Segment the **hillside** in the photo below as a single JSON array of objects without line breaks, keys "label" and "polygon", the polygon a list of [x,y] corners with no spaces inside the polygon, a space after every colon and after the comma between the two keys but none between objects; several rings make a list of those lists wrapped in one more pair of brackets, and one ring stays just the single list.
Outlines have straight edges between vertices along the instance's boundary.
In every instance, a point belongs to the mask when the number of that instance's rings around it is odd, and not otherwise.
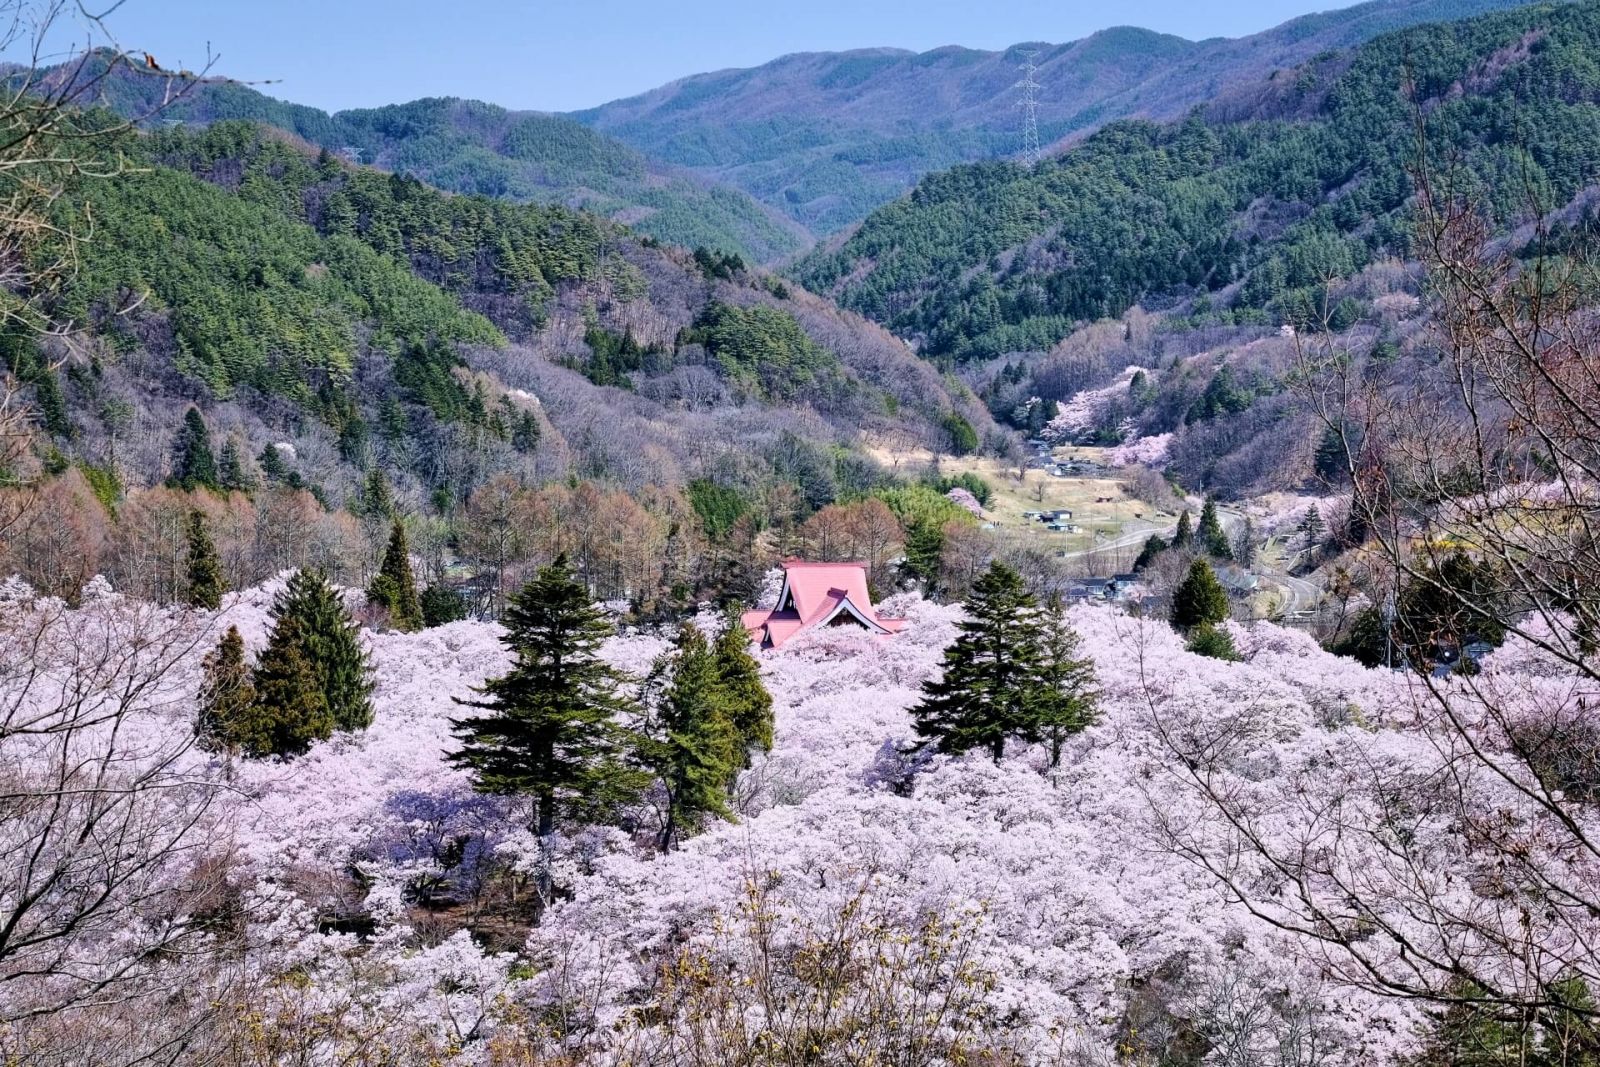
[{"label": "hillside", "polygon": [[[567,206],[602,215],[667,243],[734,252],[753,262],[770,262],[802,248],[808,237],[798,226],[739,191],[651,158],[615,139],[563,117],[533,112],[516,112],[478,101],[434,98],[377,108],[333,113],[278,100],[241,84],[200,85],[160,112],[162,123],[201,126],[228,120],[246,120],[274,126],[351,161],[417,177],[445,191]],[[102,103],[125,115],[146,115],[165,86],[160,80],[122,76],[108,80],[98,94]]]},{"label": "hillside", "polygon": [[[504,1047],[537,1050],[514,1062],[605,1063],[623,1049],[649,1065],[675,1063],[673,1038],[715,1019],[703,1064],[733,1061],[749,1045],[932,1047],[1003,1052],[1006,1062],[1057,1066],[1119,1062],[1113,1050],[1185,1066],[1229,1040],[1273,1050],[1292,1040],[1316,1041],[1316,1063],[1345,1067],[1406,1062],[1428,1040],[1471,1046],[1425,1008],[1327,972],[1276,910],[1240,898],[1201,866],[1212,848],[1269,901],[1274,873],[1216,823],[1201,786],[1243,794],[1273,841],[1326,840],[1327,805],[1414,801],[1391,782],[1425,781],[1446,764],[1416,720],[1418,699],[1402,677],[1328,655],[1303,635],[1264,624],[1232,628],[1249,662],[1225,663],[1186,652],[1166,625],[1089,607],[1071,612],[1101,686],[1100,720],[1070,741],[1063,766],[1049,768],[1046,745],[1012,744],[1003,759],[911,753],[911,709],[963,616],[958,608],[901,597],[909,628],[889,643],[846,630],[819,631],[762,658],[762,680],[774,698],[776,741],[742,775],[733,824],[719,820],[675,851],[656,855],[641,827],[653,817],[646,799],[630,805],[624,826],[575,820],[544,840],[527,831],[525,798],[475,792],[469,772],[451,764],[453,701],[510,665],[499,626],[465,621],[415,634],[367,633],[377,677],[375,721],[284,761],[233,759],[188,746],[202,651],[229,625],[255,650],[265,644],[277,582],[229,596],[220,611],[167,616],[102,592],[69,613],[10,585],[0,654],[16,657],[35,639],[33,690],[50,693],[74,670],[76,686],[142,682],[118,707],[114,750],[162,785],[179,775],[190,787],[137,794],[138,812],[171,820],[201,782],[229,777],[178,840],[207,854],[241,900],[237,944],[271,995],[196,951],[166,953],[151,963],[205,993],[168,1007],[205,1028],[202,1048],[237,1040],[353,1057],[369,1032],[402,1049],[386,1062],[467,1064]],[[1358,943],[1430,945],[1449,936],[1406,910],[1413,886],[1494,878],[1495,865],[1449,817],[1427,806],[1318,848],[1334,869],[1301,891],[1349,910],[1339,877],[1357,871],[1364,892],[1389,892]],[[1497,655],[1491,678],[1533,708],[1573,683],[1527,645]],[[105,633],[145,633],[167,652],[160,664],[87,661],[70,653]],[[639,631],[606,642],[605,661],[641,676],[670,645],[661,635]],[[78,1014],[30,1019],[15,1029],[22,1049],[62,1043]],[[1486,774],[1464,799],[1525,817],[1534,804]],[[822,996],[848,1038],[798,1028]],[[560,894],[545,914],[533,908],[530,873],[549,869]],[[1482,893],[1473,918],[1516,917],[1516,897]],[[1414,838],[1428,866],[1401,868],[1389,842]],[[120,946],[92,927],[76,943],[112,956]],[[78,1031],[72,1047],[104,1047],[110,1024]],[[1560,921],[1542,912],[1527,921],[1546,938]],[[143,1026],[123,1039],[143,1051],[156,1037]],[[668,967],[697,978],[681,987],[659,977]],[[752,1016],[774,1021],[754,1036],[737,1024]],[[526,1027],[529,1014],[564,1020],[559,1028]],[[948,1025],[922,1028],[948,1008]]]},{"label": "hillside", "polygon": [[[974,379],[987,381],[994,411],[1007,412],[1032,395],[1064,405],[1081,390],[1101,388],[1132,364],[1149,372],[1093,426],[1105,441],[1129,433],[1155,435],[1205,425],[1213,440],[1186,451],[1190,484],[1206,484],[1220,457],[1287,413],[1282,382],[1294,359],[1294,341],[1264,337],[1281,329],[1348,333],[1352,351],[1378,350],[1390,361],[1407,350],[1420,290],[1413,266],[1412,167],[1417,157],[1416,109],[1400,89],[1409,66],[1437,165],[1448,165],[1455,188],[1471,188],[1494,228],[1508,229],[1526,222],[1530,192],[1561,228],[1587,226],[1586,196],[1600,157],[1600,85],[1585,58],[1600,44],[1600,4],[1539,6],[1386,35],[1348,54],[1325,56],[1260,88],[1226,94],[1179,123],[1118,122],[1033,170],[998,162],[965,166],[925,179],[911,196],[879,210],[835,250],[816,253],[796,268],[798,278],[910,339],[927,358],[968,366]],[[1233,488],[1283,488],[1308,475],[1310,445],[1293,435],[1265,448],[1285,463],[1284,484],[1262,485],[1257,457],[1249,479],[1226,479]],[[1005,360],[1032,368],[996,381]],[[1088,324],[1131,316],[1139,320],[1104,328]]]},{"label": "hillside", "polygon": [[315,156],[261,126],[223,122],[200,132],[168,130],[135,138],[127,146],[149,165],[145,172],[83,186],[69,207],[98,227],[77,275],[56,301],[55,314],[91,326],[88,344],[10,349],[9,360],[40,400],[56,460],[108,471],[125,487],[166,479],[184,405],[199,404],[218,436],[251,457],[275,443],[291,448],[303,478],[332,505],[355,500],[364,472],[376,464],[404,490],[446,509],[496,472],[543,480],[580,474],[637,489],[682,485],[730,455],[738,457],[734,482],[760,482],[769,443],[790,431],[823,454],[857,454],[861,434],[903,434],[943,447],[957,410],[985,433],[984,409],[878,328],[800,290],[710,255],[698,260],[581,212],[474,197],[446,196],[419,182]]},{"label": "hillside", "polygon": [[652,156],[744,190],[823,236],[864,218],[872,209],[897,197],[924,175],[964,162],[1012,156],[1021,148],[1016,87],[1027,50],[1037,52],[1041,136],[1046,143],[1065,142],[1121,117],[1171,119],[1233,87],[1253,85],[1328,50],[1346,48],[1396,28],[1516,6],[1521,0],[1376,0],[1353,7],[1305,16],[1247,38],[1194,41],[1123,26],[1064,44],[1021,43],[998,53],[951,46],[918,54],[893,48],[789,55],[757,67],[701,74],[570,116]]}]

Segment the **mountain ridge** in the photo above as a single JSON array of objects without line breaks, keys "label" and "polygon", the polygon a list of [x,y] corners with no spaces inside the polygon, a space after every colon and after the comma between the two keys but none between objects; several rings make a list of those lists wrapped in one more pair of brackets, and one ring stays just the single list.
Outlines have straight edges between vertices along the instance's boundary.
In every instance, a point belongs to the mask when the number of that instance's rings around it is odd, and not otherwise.
[{"label": "mountain ridge", "polygon": [[446,191],[565,206],[595,213],[632,226],[643,235],[687,247],[705,246],[760,262],[777,260],[805,247],[810,237],[794,223],[739,191],[655,159],[604,134],[549,112],[513,110],[486,102],[457,97],[426,97],[399,104],[332,112],[272,97],[237,83],[199,84],[166,106],[157,108],[162,82],[120,74],[104,80],[96,102],[128,117],[159,113],[159,125],[208,125],[234,119],[276,126],[350,161],[417,176]]},{"label": "mountain ridge", "polygon": [[1254,35],[1191,40],[1138,27],[1114,26],[1065,43],[1021,42],[996,51],[948,45],[920,52],[883,48],[793,53],[757,66],[687,75],[652,90],[565,114],[649,153],[740,189],[797,220],[819,239],[858,221],[872,209],[905,193],[920,176],[959,163],[1014,155],[1021,146],[1015,91],[1022,49],[1038,48],[1041,132],[1047,144],[1063,142],[1119,117],[1174,118],[1227,88],[1259,80],[1327,50],[1349,47],[1395,28],[1521,6],[1523,0],[1374,0],[1353,7],[1304,15]]}]

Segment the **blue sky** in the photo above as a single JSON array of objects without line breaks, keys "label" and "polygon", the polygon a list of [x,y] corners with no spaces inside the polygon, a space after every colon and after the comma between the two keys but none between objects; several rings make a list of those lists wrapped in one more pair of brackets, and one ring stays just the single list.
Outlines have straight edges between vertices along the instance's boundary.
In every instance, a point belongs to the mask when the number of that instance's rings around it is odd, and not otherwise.
[{"label": "blue sky", "polygon": [[1067,41],[1109,25],[1138,25],[1191,38],[1234,36],[1262,30],[1306,11],[1344,6],[1343,0],[1262,0],[1252,3],[1169,0],[1124,0],[1114,5],[1068,0],[809,0],[793,5],[760,0],[564,0],[560,2],[481,0],[125,0],[108,21],[121,44],[153,52],[164,66],[199,66],[209,48],[221,57],[220,72],[244,79],[275,79],[263,92],[332,110],[447,95],[484,99],[514,108],[570,111],[635,93],[684,75],[724,67],[754,65],[788,52],[887,45],[922,50],[950,43],[991,49],[1026,40]]}]

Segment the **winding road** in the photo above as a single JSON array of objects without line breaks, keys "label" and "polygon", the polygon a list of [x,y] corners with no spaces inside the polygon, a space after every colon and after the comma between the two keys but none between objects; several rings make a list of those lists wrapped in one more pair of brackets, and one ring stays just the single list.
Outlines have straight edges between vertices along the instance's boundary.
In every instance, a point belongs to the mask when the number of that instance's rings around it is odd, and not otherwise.
[{"label": "winding road", "polygon": [[[1322,588],[1319,582],[1285,573],[1258,563],[1254,570],[1264,583],[1271,583],[1284,591],[1282,614],[1288,615],[1315,610],[1322,597]],[[1176,522],[1164,528],[1149,527],[1082,549],[1062,553],[1061,558],[1082,558],[1096,553],[1119,550],[1143,544],[1153,533],[1169,538],[1176,532]],[[1237,535],[1245,520],[1244,514],[1225,507],[1218,507],[1219,520],[1230,537]]]}]

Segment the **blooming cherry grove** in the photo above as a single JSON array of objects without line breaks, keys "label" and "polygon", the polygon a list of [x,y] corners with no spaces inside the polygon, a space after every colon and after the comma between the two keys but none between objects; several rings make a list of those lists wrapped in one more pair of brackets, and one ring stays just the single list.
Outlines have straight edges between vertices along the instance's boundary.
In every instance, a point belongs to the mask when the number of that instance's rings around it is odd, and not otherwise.
[{"label": "blooming cherry grove", "polygon": [[[108,979],[151,986],[167,967],[220,1012],[249,1012],[254,1040],[320,1060],[386,1040],[460,1063],[484,1063],[530,1028],[575,1054],[618,1055],[656,1040],[638,1005],[677,989],[664,975],[688,953],[735,968],[743,950],[730,936],[758,896],[768,939],[792,942],[866,908],[878,929],[955,931],[933,968],[982,992],[964,1001],[947,992],[939,1027],[972,1032],[1030,1062],[1100,1062],[1129,1042],[1130,1020],[1158,1016],[1213,1040],[1269,1041],[1296,1028],[1315,1030],[1321,1063],[1386,1063],[1417,1044],[1421,1011],[1385,993],[1381,975],[1473,949],[1469,933],[1410,925],[1404,911],[1417,893],[1446,895],[1463,915],[1503,908],[1462,853],[1458,828],[1424,810],[1404,815],[1423,852],[1391,848],[1372,781],[1434,775],[1451,757],[1419,718],[1414,679],[1329,656],[1306,635],[1264,624],[1233,630],[1242,664],[1190,655],[1168,627],[1094,606],[1070,610],[1102,690],[1098,722],[1071,741],[1057,771],[1042,748],[1013,745],[1001,763],[913,753],[909,711],[954,633],[960,610],[903,594],[883,606],[909,624],[891,640],[833,628],[802,636],[761,660],[777,714],[776,745],[743,774],[735,795],[740,817],[659,855],[635,826],[567,831],[545,858],[515,798],[484,796],[447,759],[457,698],[508,665],[498,626],[463,621],[413,634],[369,632],[378,712],[370,730],[333,737],[292,762],[229,760],[189,746],[200,659],[229,624],[259,651],[276,582],[228,597],[217,613],[148,608],[98,588],[75,609],[6,585],[4,698],[14,724],[62,722],[85,706],[67,698],[100,670],[97,711],[70,744],[115,753],[105,773],[127,777],[154,769],[183,783],[143,794],[132,825],[170,829],[129,843],[161,852],[125,887],[131,895],[171,893],[204,862],[228,863],[213,892],[225,899],[238,953],[179,953],[167,965],[124,956],[181,935],[219,942],[217,923],[180,930],[188,913],[216,914],[216,901],[190,901],[156,923],[130,898],[119,928],[91,923],[73,942],[72,955]],[[497,931],[472,924],[494,874],[546,863],[562,897],[536,927]],[[1468,707],[1476,685],[1523,691],[1531,714],[1572,684],[1532,648],[1513,642],[1453,698]],[[83,649],[139,631],[143,648],[172,650],[119,707],[105,703],[144,663],[43,657],[30,674],[19,667],[40,646]],[[85,970],[67,968],[49,982],[5,979],[32,959],[0,947],[0,994],[9,1019],[25,1017],[30,1004],[67,1003]],[[1308,894],[1329,921],[1368,922],[1367,966],[1330,955],[1305,924],[1295,894]],[[1324,880],[1294,886],[1239,842],[1241,833],[1262,834],[1272,850],[1322,848]],[[34,779],[48,764],[51,737],[14,729],[0,736],[0,768],[12,784]],[[1330,887],[1350,877],[1393,894],[1395,915],[1339,916]],[[640,675],[669,644],[659,633],[625,632],[606,647],[613,665]],[[1538,922],[1541,936],[1570,945],[1593,933],[1588,919]],[[1505,784],[1485,779],[1469,786],[1489,810],[1516,806]],[[1347,805],[1346,837],[1334,847],[1317,839],[1335,806]],[[11,819],[0,845],[17,855],[37,828]],[[1275,991],[1245,1027],[1239,990]],[[774,1026],[779,1007],[740,1008],[741,1025]],[[0,881],[0,914],[17,911],[23,887]],[[1552,880],[1584,876],[1550,856]]]}]

